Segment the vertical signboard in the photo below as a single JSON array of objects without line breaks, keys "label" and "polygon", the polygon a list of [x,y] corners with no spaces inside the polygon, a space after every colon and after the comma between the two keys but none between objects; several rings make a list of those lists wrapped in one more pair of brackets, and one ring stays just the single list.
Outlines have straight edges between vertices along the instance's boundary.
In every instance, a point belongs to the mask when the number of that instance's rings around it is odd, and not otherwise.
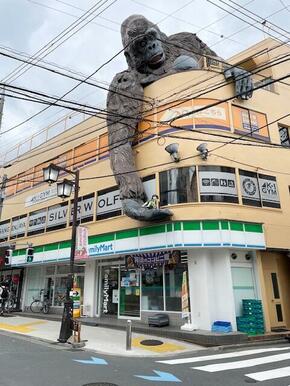
[{"label": "vertical signboard", "polygon": [[85,259],[89,257],[88,244],[88,229],[85,227],[78,226],[77,229],[76,249],[75,252],[75,259]]}]

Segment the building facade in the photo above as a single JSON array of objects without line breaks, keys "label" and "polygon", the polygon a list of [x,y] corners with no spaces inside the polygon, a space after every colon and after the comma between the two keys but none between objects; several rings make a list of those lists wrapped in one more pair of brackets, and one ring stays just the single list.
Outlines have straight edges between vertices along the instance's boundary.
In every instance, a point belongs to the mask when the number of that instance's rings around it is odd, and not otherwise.
[{"label": "building facade", "polygon": [[[72,200],[62,201],[57,197],[54,185],[49,186],[43,182],[42,169],[51,163],[73,170],[80,169],[80,196],[78,208],[79,225],[87,228],[89,237],[89,257],[76,260],[75,285],[80,291],[81,315],[117,318],[134,318],[146,322],[149,314],[166,312],[172,325],[180,326],[185,323],[182,313],[182,284],[185,271],[188,278],[190,312],[193,325],[198,329],[209,330],[215,320],[230,321],[236,331],[236,316],[242,316],[242,299],[262,299],[266,331],[290,326],[290,261],[288,256],[290,248],[289,230],[290,224],[289,190],[290,182],[289,132],[290,122],[287,103],[290,92],[285,82],[271,81],[287,75],[287,63],[277,63],[278,59],[289,53],[289,47],[268,39],[230,59],[234,62],[252,71],[255,84],[260,87],[249,101],[234,99],[234,86],[224,82],[220,69],[212,65],[206,69],[183,72],[162,78],[145,89],[145,95],[156,102],[153,110],[144,112],[144,121],[139,125],[134,147],[137,168],[140,172],[148,198],[157,193],[162,207],[168,207],[174,212],[171,222],[146,224],[123,216],[119,193],[111,171],[108,156],[108,138],[104,121],[96,117],[87,118],[64,132],[46,140],[40,145],[36,137],[21,146],[24,150],[6,156],[6,168],[0,172],[8,175],[0,226],[0,246],[3,250],[11,244],[15,245],[11,266],[2,266],[1,277],[12,277],[18,301],[17,307],[26,310],[42,288],[46,290],[54,312],[62,312],[69,263],[72,215]],[[178,163],[173,162],[164,147],[177,142],[181,159]],[[34,257],[32,262],[27,262],[25,247],[26,243],[34,243]],[[207,159],[202,159],[196,147],[205,142],[209,151]],[[171,125],[165,123],[175,118]]]}]

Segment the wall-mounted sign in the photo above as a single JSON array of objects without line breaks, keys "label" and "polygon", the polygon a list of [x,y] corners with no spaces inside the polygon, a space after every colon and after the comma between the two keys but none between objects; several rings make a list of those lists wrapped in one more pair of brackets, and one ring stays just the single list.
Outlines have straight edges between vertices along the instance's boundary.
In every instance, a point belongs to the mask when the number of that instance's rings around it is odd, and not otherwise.
[{"label": "wall-mounted sign", "polygon": [[46,209],[43,209],[35,212],[31,212],[29,215],[28,228],[28,232],[32,232],[44,229],[46,225],[47,213]]},{"label": "wall-mounted sign", "polygon": [[228,197],[232,197],[237,200],[238,196],[236,182],[235,170],[230,168],[211,166],[203,166],[199,168],[199,187],[201,196],[208,196],[219,195]]},{"label": "wall-mounted sign", "polygon": [[56,205],[48,208],[47,221],[47,228],[48,228],[61,225],[68,223],[67,222],[68,204],[67,204],[63,206],[61,205]]},{"label": "wall-mounted sign", "polygon": [[48,188],[44,191],[38,193],[31,196],[28,196],[25,201],[25,207],[27,207],[32,206],[51,199],[57,197],[57,193],[56,186]]},{"label": "wall-mounted sign", "polygon": [[225,108],[216,106],[207,108],[207,109],[201,111],[195,112],[193,111],[206,107],[206,105],[199,105],[197,106],[184,106],[172,108],[167,109],[161,117],[161,121],[169,121],[178,117],[184,114],[189,114],[185,117],[188,118],[202,118],[213,119],[226,120],[226,113]]},{"label": "wall-mounted sign", "polygon": [[22,218],[20,218],[12,219],[11,230],[10,236],[13,237],[25,234],[27,218],[26,216]]}]

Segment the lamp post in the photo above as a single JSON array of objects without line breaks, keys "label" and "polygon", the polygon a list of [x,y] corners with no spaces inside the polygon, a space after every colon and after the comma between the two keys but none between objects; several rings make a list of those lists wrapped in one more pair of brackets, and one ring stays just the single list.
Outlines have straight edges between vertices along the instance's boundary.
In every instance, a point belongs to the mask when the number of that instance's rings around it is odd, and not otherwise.
[{"label": "lamp post", "polygon": [[74,176],[74,180],[73,181],[65,179],[61,182],[57,183],[57,195],[63,199],[70,197],[73,186],[74,188],[74,202],[73,209],[72,228],[71,239],[70,262],[70,268],[67,279],[66,298],[64,305],[63,315],[61,325],[60,333],[58,341],[65,344],[72,334],[73,301],[70,296],[70,292],[73,288],[74,272],[74,263],[76,243],[77,219],[79,187],[79,169],[74,172],[50,163],[50,165],[43,170],[44,181],[51,184],[57,181],[61,170]]}]

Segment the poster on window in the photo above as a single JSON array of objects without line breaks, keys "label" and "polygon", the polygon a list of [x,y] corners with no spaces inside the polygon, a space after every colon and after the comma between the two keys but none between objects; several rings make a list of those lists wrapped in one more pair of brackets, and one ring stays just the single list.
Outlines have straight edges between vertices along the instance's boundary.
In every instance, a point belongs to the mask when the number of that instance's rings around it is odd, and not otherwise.
[{"label": "poster on window", "polygon": [[10,221],[8,222],[4,222],[0,224],[0,240],[6,240],[8,237],[10,230]]},{"label": "poster on window", "polygon": [[267,175],[260,174],[258,175],[259,179],[259,187],[263,206],[274,207],[280,208],[280,202],[277,184],[276,179],[275,177]]},{"label": "poster on window", "polygon": [[[91,197],[83,198],[82,197],[78,203],[78,210],[77,219],[79,220],[83,220],[88,218],[93,217],[93,210],[94,200],[94,196]],[[71,214],[70,218],[70,222],[72,222],[73,218],[73,201],[72,203]]]},{"label": "poster on window", "polygon": [[241,192],[243,203],[244,204],[246,205],[261,206],[258,178],[256,173],[241,170],[239,171],[240,175],[240,180]]},{"label": "poster on window", "polygon": [[185,271],[183,272],[182,285],[182,318],[188,318],[189,316],[189,300],[188,291],[187,272]]},{"label": "poster on window", "polygon": [[160,266],[166,265],[170,268],[174,268],[178,264],[180,263],[181,259],[180,251],[160,251],[158,252],[150,252],[146,253],[138,254],[127,255],[125,258],[125,262],[127,269],[139,268],[144,269],[154,268]]},{"label": "poster on window", "polygon": [[216,171],[209,168],[206,171],[205,168],[200,168],[199,174],[200,190],[200,196],[218,195],[230,197],[238,198],[236,182],[235,172],[226,171]]}]

